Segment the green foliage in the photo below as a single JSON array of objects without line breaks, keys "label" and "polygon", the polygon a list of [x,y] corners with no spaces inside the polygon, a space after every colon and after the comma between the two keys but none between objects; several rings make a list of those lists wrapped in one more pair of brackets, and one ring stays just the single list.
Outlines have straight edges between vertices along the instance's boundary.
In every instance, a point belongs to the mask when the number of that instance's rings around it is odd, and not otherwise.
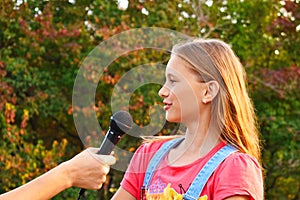
[{"label": "green foliage", "polygon": [[[199,37],[215,37],[230,43],[246,68],[250,92],[254,102],[259,121],[262,141],[262,160],[265,170],[265,199],[299,199],[300,195],[299,130],[300,100],[299,85],[300,71],[298,51],[300,44],[299,34],[300,12],[299,1],[286,0],[282,1],[270,0],[242,1],[238,0],[226,1],[221,0],[211,1],[182,0],[170,1],[130,1],[127,10],[119,9],[116,1],[76,1],[72,4],[68,1],[13,1],[3,0],[0,12],[0,120],[1,140],[0,145],[1,193],[24,183],[51,168],[63,160],[69,158],[82,148],[82,143],[79,138],[73,121],[72,98],[73,85],[80,65],[93,48],[103,41],[119,33],[133,28],[148,27],[162,27]],[[108,120],[112,113],[111,104],[120,105],[124,99],[118,96],[113,96],[113,90],[124,74],[135,67],[146,64],[150,66],[156,63],[166,63],[168,56],[165,52],[142,49],[121,56],[105,69],[99,80],[96,92],[94,109],[103,130],[109,128]],[[153,129],[157,124],[152,124],[151,119],[154,115],[160,122],[163,116],[153,114],[158,113],[161,100],[157,95],[160,85],[156,83],[143,85],[135,90],[130,96],[128,109],[139,127],[144,127],[150,124]],[[100,191],[87,191],[87,197],[91,199],[109,199],[119,186],[123,173],[112,169],[110,182]],[[121,140],[119,147],[129,152],[133,152],[141,142],[135,137],[127,135]],[[75,199],[77,195],[77,188],[70,188],[53,199]],[[179,127],[175,124],[166,123],[157,134],[166,135]],[[149,74],[142,74],[138,70],[131,75],[138,75],[141,80],[148,79]],[[88,141],[98,140],[100,135],[94,134]],[[128,156],[116,151],[116,156],[120,158]],[[150,76],[158,78],[163,74],[154,73]],[[87,108],[80,108],[83,113]],[[122,89],[127,90],[124,84]]]},{"label": "green foliage", "polygon": [[47,150],[41,140],[33,141],[30,133],[26,131],[27,122],[29,118],[29,110],[24,109],[20,117],[20,121],[16,119],[17,111],[13,104],[6,102],[4,108],[4,112],[0,114],[0,128],[1,134],[0,149],[0,153],[1,183],[1,193],[12,189],[25,183],[54,167],[59,163],[63,161],[67,142],[67,140],[63,140],[60,144],[56,141],[52,142],[51,150]]},{"label": "green foliage", "polygon": [[[298,67],[293,67],[281,70],[269,70],[262,72],[262,79],[264,80],[272,86],[271,88],[266,85],[259,84],[254,98],[260,122],[261,131],[264,141],[263,160],[266,176],[266,199],[272,199],[276,198],[283,199],[297,199],[299,194],[299,175],[300,165],[298,156],[299,154],[299,146],[300,136],[299,138],[300,123],[299,119],[300,111],[299,81],[300,75]],[[268,91],[268,95],[260,95],[265,93]],[[294,186],[292,187],[287,187],[287,185]]]}]

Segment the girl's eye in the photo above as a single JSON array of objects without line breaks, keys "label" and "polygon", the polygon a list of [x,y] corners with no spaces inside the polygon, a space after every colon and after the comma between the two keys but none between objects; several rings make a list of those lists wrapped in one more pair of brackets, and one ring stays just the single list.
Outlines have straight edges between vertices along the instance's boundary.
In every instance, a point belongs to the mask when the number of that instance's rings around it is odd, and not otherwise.
[{"label": "girl's eye", "polygon": [[166,77],[166,81],[171,84],[173,84],[178,81],[177,78],[172,76],[173,75],[169,75]]},{"label": "girl's eye", "polygon": [[170,79],[171,84],[172,83],[175,83],[177,81],[174,79]]}]

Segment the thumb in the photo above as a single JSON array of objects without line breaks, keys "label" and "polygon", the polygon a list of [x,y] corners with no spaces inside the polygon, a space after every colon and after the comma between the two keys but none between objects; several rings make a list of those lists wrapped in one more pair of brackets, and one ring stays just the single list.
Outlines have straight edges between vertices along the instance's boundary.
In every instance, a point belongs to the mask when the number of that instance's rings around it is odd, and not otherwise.
[{"label": "thumb", "polygon": [[114,156],[110,155],[97,155],[97,156],[101,161],[102,162],[108,165],[112,165],[116,163],[116,158]]}]

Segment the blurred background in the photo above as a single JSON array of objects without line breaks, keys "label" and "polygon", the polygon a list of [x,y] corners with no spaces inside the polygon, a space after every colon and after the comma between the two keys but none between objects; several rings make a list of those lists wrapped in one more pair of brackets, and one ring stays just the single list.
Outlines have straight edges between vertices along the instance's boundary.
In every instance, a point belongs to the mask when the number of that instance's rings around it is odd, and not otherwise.
[{"label": "blurred background", "polygon": [[[121,1],[105,0],[85,1],[69,0],[53,1],[11,0],[1,0],[0,17],[0,178],[0,194],[25,183],[73,156],[84,148],[74,125],[72,105],[72,90],[77,73],[83,60],[98,44],[121,32],[135,28],[150,27],[162,27],[192,36],[206,38],[218,38],[230,44],[246,68],[249,91],[255,106],[260,128],[262,144],[262,159],[265,176],[265,199],[300,200],[300,60],[299,52],[300,42],[300,0],[292,0],[143,0]],[[94,106],[99,122],[103,130],[107,130],[112,113],[110,105],[111,96],[115,85],[125,73],[134,67],[147,63],[167,63],[168,55],[161,51],[150,49],[132,51],[118,58],[107,68],[99,79]],[[160,84],[147,84],[134,91],[130,98],[129,110],[136,124],[142,127],[149,124],[151,112],[155,112],[154,105],[161,105],[161,99],[157,96]],[[112,169],[108,181],[100,191],[86,191],[86,199],[109,199],[118,188],[124,172]],[[141,142],[140,138],[125,136],[117,146],[129,152],[134,152]],[[76,199],[79,189],[71,188],[57,195],[54,199]],[[166,123],[157,135],[167,135],[177,129],[179,125]]]}]

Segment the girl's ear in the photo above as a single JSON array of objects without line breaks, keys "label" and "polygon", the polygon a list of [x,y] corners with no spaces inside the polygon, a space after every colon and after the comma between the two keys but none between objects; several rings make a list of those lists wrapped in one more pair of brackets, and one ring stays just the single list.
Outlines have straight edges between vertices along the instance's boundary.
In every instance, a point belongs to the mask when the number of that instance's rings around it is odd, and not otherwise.
[{"label": "girl's ear", "polygon": [[210,102],[215,98],[219,91],[219,85],[217,81],[211,80],[213,81],[206,82],[206,88],[205,92],[203,96],[202,102],[205,104]]}]

